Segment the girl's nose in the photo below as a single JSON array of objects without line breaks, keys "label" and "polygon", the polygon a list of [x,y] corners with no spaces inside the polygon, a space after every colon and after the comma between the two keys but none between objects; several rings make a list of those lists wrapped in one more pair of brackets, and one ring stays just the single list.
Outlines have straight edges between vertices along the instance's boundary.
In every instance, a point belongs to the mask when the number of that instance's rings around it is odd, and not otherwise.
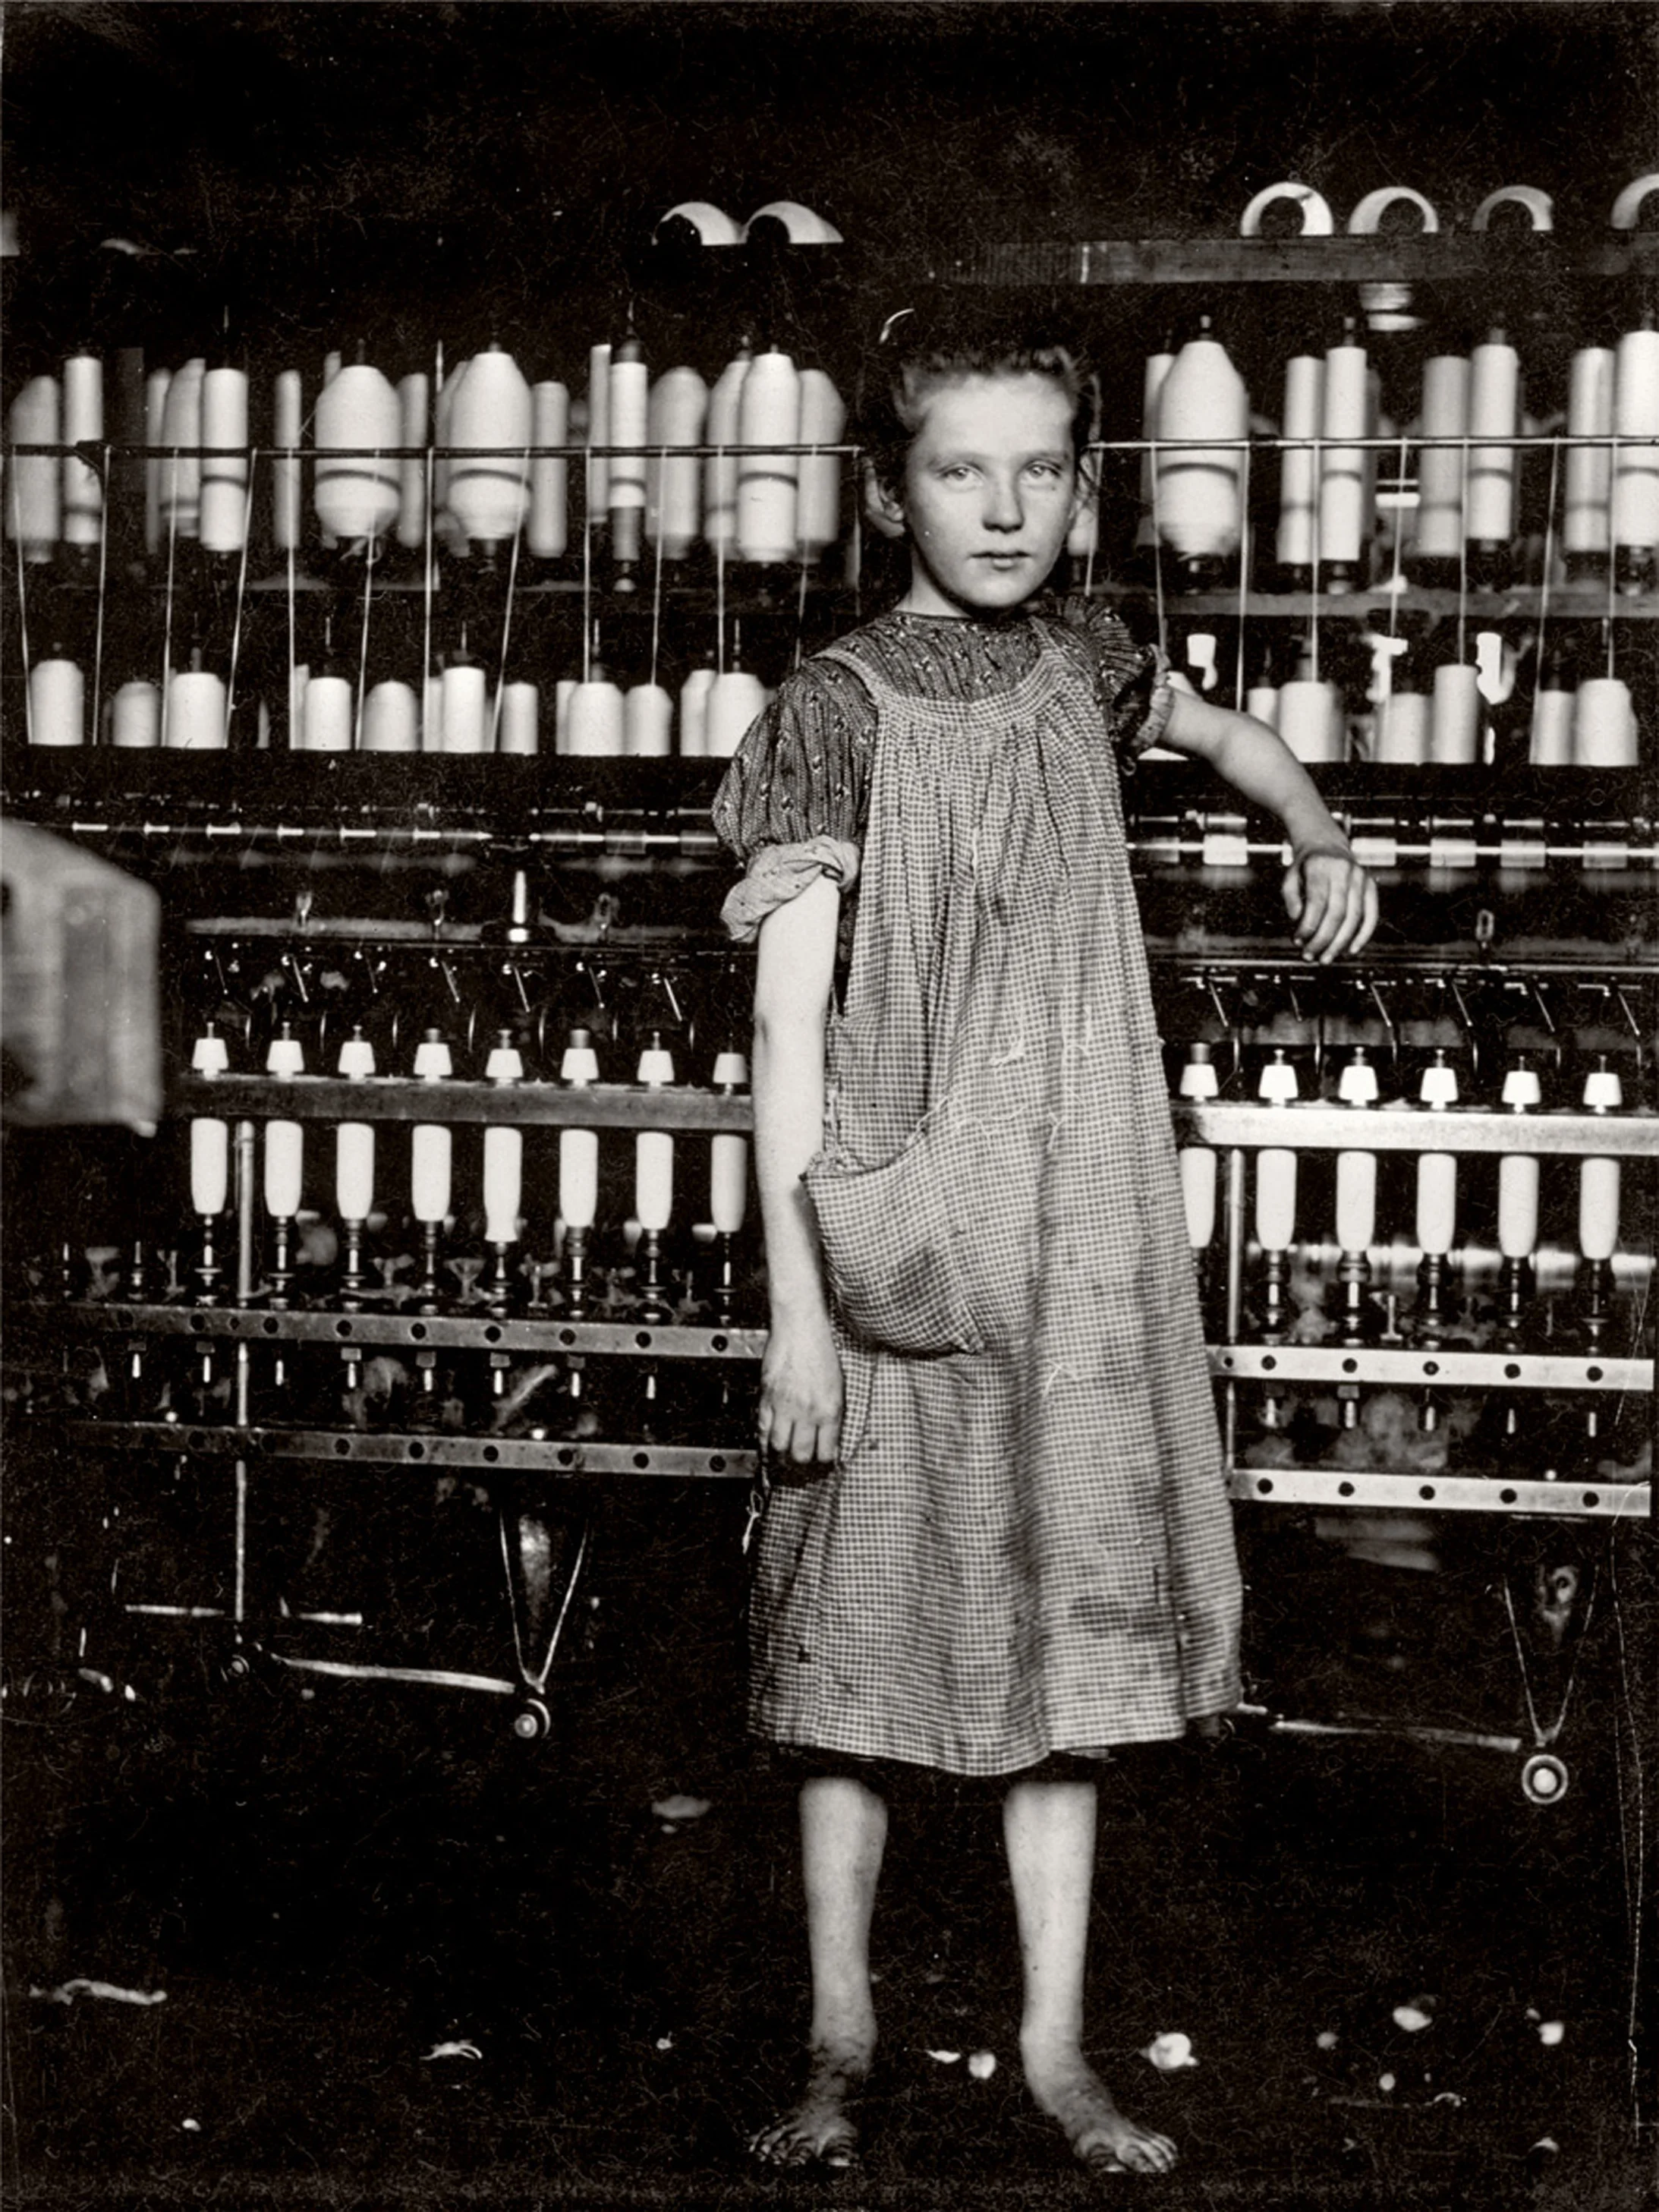
[{"label": "girl's nose", "polygon": [[1018,530],[1023,523],[1023,510],[1017,478],[999,479],[991,478],[987,489],[984,518],[987,527],[1005,530]]}]

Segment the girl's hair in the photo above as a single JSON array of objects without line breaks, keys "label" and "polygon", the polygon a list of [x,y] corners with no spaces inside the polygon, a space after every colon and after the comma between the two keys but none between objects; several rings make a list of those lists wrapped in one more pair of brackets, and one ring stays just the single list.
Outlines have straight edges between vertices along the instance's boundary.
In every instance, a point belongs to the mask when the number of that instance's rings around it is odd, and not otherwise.
[{"label": "girl's hair", "polygon": [[863,379],[858,428],[867,466],[881,489],[894,496],[902,489],[906,453],[923,420],[927,397],[939,385],[968,376],[1010,377],[1033,374],[1051,378],[1072,401],[1072,446],[1081,473],[1086,446],[1097,433],[1099,391],[1097,378],[1080,348],[1056,334],[1037,334],[938,310],[906,310],[889,319]]}]

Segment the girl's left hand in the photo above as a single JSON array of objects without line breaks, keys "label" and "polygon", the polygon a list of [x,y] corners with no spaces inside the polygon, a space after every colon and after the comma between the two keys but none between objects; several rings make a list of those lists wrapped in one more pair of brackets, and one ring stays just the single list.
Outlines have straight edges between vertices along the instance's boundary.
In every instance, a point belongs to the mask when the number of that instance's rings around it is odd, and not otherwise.
[{"label": "girl's left hand", "polygon": [[1346,851],[1334,846],[1297,854],[1285,877],[1282,895],[1304,957],[1324,963],[1360,951],[1371,937],[1379,917],[1376,888],[1364,869]]}]

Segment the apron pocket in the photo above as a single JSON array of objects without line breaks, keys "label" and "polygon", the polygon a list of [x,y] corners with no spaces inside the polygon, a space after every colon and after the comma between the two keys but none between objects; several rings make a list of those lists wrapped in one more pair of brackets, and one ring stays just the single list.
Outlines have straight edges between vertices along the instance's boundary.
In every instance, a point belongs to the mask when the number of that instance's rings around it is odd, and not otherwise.
[{"label": "apron pocket", "polygon": [[937,1124],[921,1128],[892,1160],[876,1169],[848,1170],[820,1155],[803,1176],[817,1215],[830,1285],[838,1313],[851,1334],[876,1347],[914,1356],[935,1356],[985,1349],[969,1312],[939,1153]]}]

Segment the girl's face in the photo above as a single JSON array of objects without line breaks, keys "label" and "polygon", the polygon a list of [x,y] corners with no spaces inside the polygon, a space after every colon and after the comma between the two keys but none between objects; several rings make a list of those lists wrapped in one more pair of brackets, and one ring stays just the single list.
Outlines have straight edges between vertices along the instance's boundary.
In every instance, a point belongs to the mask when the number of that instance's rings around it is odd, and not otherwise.
[{"label": "girl's face", "polygon": [[924,417],[908,450],[902,499],[880,495],[885,512],[908,532],[911,548],[912,585],[901,605],[912,612],[960,617],[1015,609],[1043,585],[1061,553],[1077,505],[1079,487],[1072,435],[1073,402],[1062,386],[1048,376],[1030,374],[961,377],[937,385],[926,397]]}]

